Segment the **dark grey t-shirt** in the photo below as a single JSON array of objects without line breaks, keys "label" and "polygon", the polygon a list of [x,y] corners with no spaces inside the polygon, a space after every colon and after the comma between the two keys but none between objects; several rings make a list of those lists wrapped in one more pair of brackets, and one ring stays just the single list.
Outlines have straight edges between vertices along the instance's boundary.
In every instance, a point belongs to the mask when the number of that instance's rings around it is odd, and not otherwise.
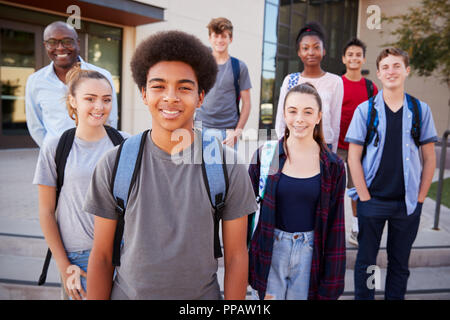
[{"label": "dark grey t-shirt", "polygon": [[[222,129],[234,129],[239,121],[236,105],[236,93],[234,85],[234,80],[231,59],[229,59],[226,63],[218,66],[218,72],[214,86],[205,97],[203,104],[196,112],[195,121],[202,121],[203,127]],[[240,90],[246,90],[251,88],[251,83],[247,67],[245,63],[239,60],[240,66],[240,76],[239,78]]]},{"label": "dark grey t-shirt", "polygon": [[[191,164],[191,156],[201,150],[201,145],[196,143],[182,153],[172,156],[157,147],[153,142],[149,133],[145,146],[141,167],[135,184],[132,188],[125,217],[124,245],[121,251],[121,266],[117,269],[111,299],[218,299],[220,295],[217,277],[218,262],[214,257],[213,234],[213,211],[203,179],[201,164]],[[88,212],[105,218],[116,219],[115,203],[110,190],[110,180],[117,152],[117,148],[105,155],[96,168],[88,191],[84,209]],[[223,220],[232,220],[249,214],[255,211],[257,207],[252,187],[245,165],[227,165],[229,180],[229,187],[223,216]],[[235,151],[226,147],[226,153]],[[197,132],[196,142],[200,137]]]}]

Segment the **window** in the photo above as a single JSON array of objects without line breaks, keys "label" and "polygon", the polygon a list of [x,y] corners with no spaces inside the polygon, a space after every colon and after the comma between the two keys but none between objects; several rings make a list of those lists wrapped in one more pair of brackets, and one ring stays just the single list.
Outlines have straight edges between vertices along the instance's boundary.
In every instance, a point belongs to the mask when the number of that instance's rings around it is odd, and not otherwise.
[{"label": "window", "polygon": [[318,0],[266,0],[265,9],[263,57],[260,116],[260,129],[270,129],[274,128],[279,92],[284,77],[289,73],[301,71],[303,67],[301,60],[297,57],[295,39],[300,28],[308,21],[317,21],[323,25],[326,35],[325,48],[327,52],[322,62],[322,66],[324,70],[341,75],[345,68],[341,62],[341,53],[345,42],[356,35],[358,11],[358,0],[336,0],[332,1]]}]

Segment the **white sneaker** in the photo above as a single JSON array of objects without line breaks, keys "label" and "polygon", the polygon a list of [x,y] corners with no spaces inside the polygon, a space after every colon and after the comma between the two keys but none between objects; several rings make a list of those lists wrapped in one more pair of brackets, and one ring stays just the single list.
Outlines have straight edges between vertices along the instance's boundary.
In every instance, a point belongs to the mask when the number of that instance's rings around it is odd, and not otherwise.
[{"label": "white sneaker", "polygon": [[349,236],[348,241],[351,244],[355,246],[358,246],[358,239],[357,241],[358,232],[356,232],[352,230]]}]

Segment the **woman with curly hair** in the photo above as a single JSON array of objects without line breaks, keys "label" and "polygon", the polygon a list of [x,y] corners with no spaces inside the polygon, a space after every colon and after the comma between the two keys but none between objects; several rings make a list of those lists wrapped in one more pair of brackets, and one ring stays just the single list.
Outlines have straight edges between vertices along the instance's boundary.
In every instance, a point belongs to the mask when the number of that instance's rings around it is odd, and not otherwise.
[{"label": "woman with curly hair", "polygon": [[[192,165],[191,156],[198,159],[202,135],[193,125],[194,111],[201,106],[204,96],[214,84],[218,66],[209,50],[194,36],[178,31],[165,31],[150,36],[138,46],[131,62],[133,77],[151,114],[152,129],[142,135],[142,158],[135,182],[129,192],[123,237],[123,247],[120,251],[120,265],[113,283],[112,279],[114,268],[112,263],[114,236],[119,215],[116,211],[116,202],[111,192],[110,183],[118,149],[113,150],[106,155],[96,168],[85,204],[86,211],[95,215],[94,245],[89,262],[88,285],[88,299],[221,299],[217,276],[218,263],[215,255],[213,210],[203,178],[202,166],[196,161]],[[225,299],[244,299],[246,294],[248,269],[248,259],[246,241],[247,215],[255,211],[256,203],[252,193],[251,184],[244,165],[226,164],[229,185],[226,198],[226,205],[222,212],[222,232],[225,270],[224,291]],[[233,149],[223,146],[229,160],[236,154]]]},{"label": "woman with curly hair", "polygon": [[323,124],[323,129],[324,139],[327,145],[333,152],[337,151],[339,137],[340,127],[341,110],[343,98],[343,81],[338,75],[324,71],[321,67],[321,62],[326,53],[325,48],[325,34],[321,25],[315,22],[310,22],[299,30],[296,40],[296,48],[298,57],[301,59],[304,67],[303,71],[289,74],[286,76],[280,89],[280,93],[276,118],[275,129],[279,139],[283,136],[286,125],[283,114],[283,107],[284,99],[288,91],[293,87],[299,84],[307,82],[311,83],[317,90],[322,100]]}]

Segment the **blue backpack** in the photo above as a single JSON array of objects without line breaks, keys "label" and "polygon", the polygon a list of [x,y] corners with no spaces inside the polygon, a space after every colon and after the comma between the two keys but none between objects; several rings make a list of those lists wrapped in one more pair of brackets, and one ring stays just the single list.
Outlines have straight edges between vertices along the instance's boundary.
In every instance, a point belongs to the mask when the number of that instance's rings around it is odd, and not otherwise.
[{"label": "blue backpack", "polygon": [[[379,136],[377,128],[379,123],[378,114],[377,110],[374,107],[374,97],[371,97],[368,101],[368,116],[366,121],[367,129],[361,160],[365,157],[367,151],[367,147],[372,141],[375,136],[374,146],[377,147],[379,142]],[[408,109],[413,113],[412,122],[411,135],[414,141],[418,149],[420,145],[421,123],[422,118],[421,113],[420,103],[417,98],[405,93],[407,100]]]},{"label": "blue backpack", "polygon": [[[120,266],[120,252],[125,222],[124,220],[129,196],[140,168],[145,143],[149,130],[131,137],[124,141],[120,146],[117,155],[112,177],[112,189],[114,198],[116,201],[116,211],[119,216],[114,238],[113,255],[113,266]],[[219,235],[219,226],[225,204],[225,200],[228,188],[228,177],[222,145],[217,137],[217,133],[213,130],[203,130],[202,135],[202,174],[204,182],[206,186],[211,204],[214,209],[214,256],[216,259],[222,257],[222,253]]]}]

